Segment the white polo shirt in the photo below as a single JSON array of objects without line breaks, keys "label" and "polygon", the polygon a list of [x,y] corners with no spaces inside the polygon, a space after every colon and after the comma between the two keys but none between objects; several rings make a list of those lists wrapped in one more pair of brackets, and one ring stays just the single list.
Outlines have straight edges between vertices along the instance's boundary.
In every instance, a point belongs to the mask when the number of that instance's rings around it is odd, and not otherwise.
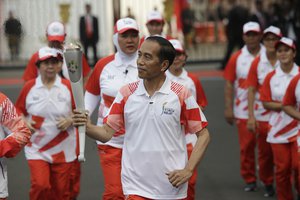
[{"label": "white polo shirt", "polygon": [[[251,64],[255,57],[248,50],[246,46],[244,46],[244,47],[232,55],[232,56],[228,62],[225,69],[224,76],[225,80],[232,82],[234,85],[234,107],[233,105],[234,114],[235,118],[240,119],[248,119],[248,90],[246,81],[247,79]],[[265,51],[264,47],[261,45],[259,54],[264,51]]]},{"label": "white polo shirt", "polygon": [[120,134],[125,134],[122,158],[122,170],[121,175],[123,190],[125,195],[134,194],[152,199],[182,199],[186,197],[187,189],[187,183],[176,188],[171,185],[166,174],[168,172],[178,169],[183,169],[187,162],[187,154],[184,133],[182,129],[183,124],[186,132],[195,133],[200,131],[208,125],[205,117],[191,93],[180,84],[172,82],[167,77],[161,88],[150,97],[146,91],[142,80],[122,87],[115,100],[105,121],[111,127]]},{"label": "white polo shirt", "polygon": [[[98,116],[97,125],[102,125],[104,117],[108,114],[109,109],[117,94],[121,87],[131,82],[135,82],[139,79],[138,76],[137,66],[136,59],[132,59],[130,63],[125,64],[123,63],[119,53],[105,58],[100,60],[96,65],[94,70],[89,79],[86,86],[86,91],[94,95],[99,96],[100,94],[100,103],[98,112]],[[114,146],[112,147],[122,148],[123,144],[123,135],[119,135],[112,138],[109,142],[105,143],[107,145]],[[98,144],[104,144],[98,141],[97,141]]]},{"label": "white polo shirt", "polygon": [[57,74],[55,82],[51,89],[49,89],[45,86],[43,84],[40,76],[27,82],[21,92],[16,104],[17,108],[29,119],[36,117],[42,118],[41,123],[36,129],[37,130],[32,136],[29,144],[25,148],[25,155],[28,160],[43,160],[52,163],[62,163],[74,161],[76,158],[76,135],[75,128],[72,126],[65,131],[60,131],[57,127],[57,120],[61,117],[70,117],[74,103],[72,99],[71,87],[70,86],[70,81],[60,78]]},{"label": "white polo shirt", "polygon": [[[289,74],[282,71],[281,67],[278,67],[272,72],[267,75],[263,84],[261,92],[261,101],[270,102],[283,102],[283,98],[289,84],[293,77],[294,77],[300,72],[298,67],[295,63],[293,67]],[[267,141],[270,143],[288,143],[296,140],[297,135],[298,131],[297,126],[297,121],[289,116],[283,111],[277,112],[271,110],[269,123],[270,127],[270,131],[268,132]]]},{"label": "white polo shirt", "polygon": [[269,61],[266,55],[266,52],[262,52],[261,55],[255,58],[251,65],[247,80],[247,85],[256,88],[257,91],[255,95],[254,108],[254,112],[256,120],[261,121],[268,121],[270,117],[270,113],[268,110],[264,109],[262,102],[260,100],[260,93],[261,87],[266,76],[269,73],[279,66],[279,62],[278,60],[274,66],[272,66],[272,65]]},{"label": "white polo shirt", "polygon": [[[296,107],[299,112],[300,110],[300,81],[299,83],[300,78],[300,74],[298,74],[292,79],[286,91],[283,101],[283,105],[297,106]],[[297,141],[299,147],[300,145],[300,138],[298,134]],[[300,131],[300,121],[298,121],[298,131]]]},{"label": "white polo shirt", "polygon": [[[186,88],[191,92],[193,96],[196,100],[198,104],[199,105],[203,108],[207,106],[207,100],[203,89],[201,83],[197,77],[192,74],[188,72],[183,68],[183,69],[182,73],[178,76],[174,76],[169,70],[166,71],[166,75],[170,80],[178,83],[182,85]],[[186,139],[186,144],[191,144],[194,146],[197,140],[197,136],[195,134],[191,133],[187,133],[185,137]]]}]

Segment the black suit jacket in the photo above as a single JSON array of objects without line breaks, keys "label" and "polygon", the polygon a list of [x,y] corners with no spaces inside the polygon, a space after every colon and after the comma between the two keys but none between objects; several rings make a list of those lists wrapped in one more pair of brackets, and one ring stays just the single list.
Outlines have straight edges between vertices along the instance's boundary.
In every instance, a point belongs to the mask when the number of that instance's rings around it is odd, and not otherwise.
[{"label": "black suit jacket", "polygon": [[[80,39],[84,44],[87,40],[86,29],[86,23],[85,16],[81,16],[83,17],[80,17],[80,27],[79,25],[80,31]],[[92,42],[97,43],[99,39],[98,25],[98,21],[97,17],[93,16],[92,17],[93,30],[93,34],[92,39],[91,37]]]}]

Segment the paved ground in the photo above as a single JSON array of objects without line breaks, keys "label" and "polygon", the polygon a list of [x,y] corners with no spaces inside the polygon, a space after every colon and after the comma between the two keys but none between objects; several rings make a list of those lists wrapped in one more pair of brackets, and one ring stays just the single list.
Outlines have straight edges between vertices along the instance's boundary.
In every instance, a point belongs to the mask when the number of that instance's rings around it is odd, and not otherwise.
[{"label": "paved ground", "polygon": [[[223,100],[223,89],[224,81],[220,78],[221,72],[211,70],[205,71],[204,70],[217,68],[217,64],[209,66],[188,66],[188,69],[193,71],[199,75],[202,75],[201,80],[207,96],[209,104],[205,112],[205,114],[209,122],[209,129],[212,139],[204,159],[198,168],[199,173],[197,187],[197,200],[264,200],[261,184],[257,192],[247,193],[243,191],[244,184],[239,174],[239,157],[237,136],[235,127],[232,127],[226,124],[223,117]],[[81,193],[77,200],[92,200],[99,199],[103,190],[102,174],[99,165],[99,160],[97,155],[96,146],[92,140],[88,139],[86,143],[86,154],[87,160],[82,166]],[[24,158],[24,154],[20,153],[17,157],[9,160],[9,186],[10,196],[9,200],[29,200],[28,195],[30,180],[29,172],[27,164]],[[0,84],[0,91],[4,92],[15,102],[22,85],[19,82],[14,84]],[[7,79],[19,80],[22,73],[22,70],[0,70],[0,80]]]}]

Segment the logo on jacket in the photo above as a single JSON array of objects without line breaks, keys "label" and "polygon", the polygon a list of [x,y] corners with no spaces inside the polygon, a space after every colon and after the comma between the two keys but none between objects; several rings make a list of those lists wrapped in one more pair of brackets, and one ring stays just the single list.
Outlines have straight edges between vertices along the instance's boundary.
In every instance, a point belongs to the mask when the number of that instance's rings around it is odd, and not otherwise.
[{"label": "logo on jacket", "polygon": [[168,115],[172,115],[173,114],[175,110],[172,108],[165,107],[167,106],[165,105],[169,102],[164,102],[162,107],[162,111],[161,115],[165,114]]}]

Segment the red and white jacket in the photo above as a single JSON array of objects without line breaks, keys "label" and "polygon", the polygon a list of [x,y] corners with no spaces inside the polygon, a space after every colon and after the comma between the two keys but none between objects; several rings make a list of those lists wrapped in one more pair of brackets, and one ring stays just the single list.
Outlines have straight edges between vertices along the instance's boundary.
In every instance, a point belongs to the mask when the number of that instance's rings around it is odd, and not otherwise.
[{"label": "red and white jacket", "polygon": [[52,163],[60,163],[71,162],[76,159],[76,129],[71,125],[66,131],[62,131],[57,128],[57,123],[59,118],[71,117],[70,116],[75,106],[72,95],[70,81],[60,78],[57,74],[55,82],[51,89],[49,89],[43,84],[40,76],[27,82],[23,88],[17,101],[16,106],[20,112],[22,112],[27,118],[35,121],[34,127],[37,131],[32,136],[29,144],[25,148],[25,155],[28,160],[43,160]]},{"label": "red and white jacket", "polygon": [[[246,46],[243,47],[243,48],[233,54],[227,64],[225,69],[224,76],[225,80],[229,81],[234,84],[234,114],[235,118],[240,119],[248,119],[248,90],[246,81],[247,79],[251,64],[255,57],[255,56],[251,54],[248,50]],[[260,52],[259,54],[265,50],[263,46],[260,47]]]},{"label": "red and white jacket", "polygon": [[[283,103],[283,98],[286,92],[288,86],[293,77],[294,77],[300,72],[298,67],[295,63],[293,67],[288,74],[282,71],[281,67],[278,67],[272,72],[267,75],[263,84],[262,87],[260,100],[264,102],[278,102]],[[278,112],[276,111],[271,111],[270,115],[269,126],[270,124],[270,129],[268,133],[267,140],[270,143],[288,143],[296,140],[298,131],[297,126],[297,121],[289,116],[283,111]]]},{"label": "red and white jacket", "polygon": [[254,112],[256,120],[261,121],[268,121],[270,117],[270,114],[268,110],[264,109],[264,108],[261,101],[260,100],[260,93],[261,87],[265,78],[267,74],[274,70],[279,64],[278,60],[274,66],[272,66],[267,57],[265,52],[262,52],[260,56],[256,57],[252,63],[251,66],[247,79],[247,86],[251,86],[255,88],[257,91],[255,95],[254,108]]},{"label": "red and white jacket", "polygon": [[0,198],[5,198],[8,196],[7,181],[7,171],[6,158],[16,156],[18,152],[20,152],[23,146],[24,146],[30,141],[31,133],[22,119],[22,117],[18,115],[16,110],[13,104],[4,94],[0,92],[0,167],[0,194]]}]

